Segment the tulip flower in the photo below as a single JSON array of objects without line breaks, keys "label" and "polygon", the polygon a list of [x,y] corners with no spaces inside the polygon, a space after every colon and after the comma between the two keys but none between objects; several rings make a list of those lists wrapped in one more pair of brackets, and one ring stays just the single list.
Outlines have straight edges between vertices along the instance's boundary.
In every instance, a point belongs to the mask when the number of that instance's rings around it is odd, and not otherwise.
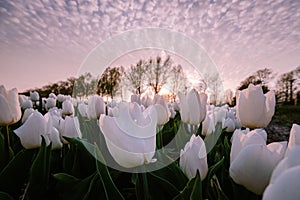
[{"label": "tulip flower", "polygon": [[295,146],[300,146],[300,126],[296,124],[293,124],[291,130],[290,129],[290,134],[288,146],[287,153],[288,154],[291,148]]},{"label": "tulip flower", "polygon": [[57,101],[62,102],[64,102],[66,98],[66,96],[62,94],[58,94],[57,97]]},{"label": "tulip flower", "polygon": [[74,107],[71,101],[67,100],[65,100],[62,104],[62,114],[65,115],[74,115]]},{"label": "tulip flower", "polygon": [[192,89],[187,95],[187,96],[180,92],[178,94],[180,101],[180,110],[181,120],[186,123],[192,124],[193,125],[197,125],[201,123],[205,118],[206,114],[207,95],[203,93],[199,94],[195,89]]},{"label": "tulip flower", "polygon": [[0,88],[0,126],[5,126],[16,123],[17,122],[20,120],[22,114],[19,102],[18,92],[16,88],[7,91],[3,85],[1,85]]},{"label": "tulip flower", "polygon": [[100,116],[99,123],[100,128],[104,136],[108,149],[110,153],[116,162],[121,166],[126,168],[130,168],[153,162],[153,157],[155,153],[156,145],[156,136],[157,114],[155,109],[152,105],[145,110],[143,112],[141,108],[137,103],[129,103],[121,102],[119,105],[119,115],[116,117],[112,117],[104,115],[103,114]]},{"label": "tulip flower", "polygon": [[270,182],[271,184],[276,182],[276,179],[287,170],[290,168],[297,166],[300,166],[300,156],[299,158],[300,152],[300,146],[295,146],[290,149],[289,154],[286,154],[284,158],[281,160],[273,171],[272,176]]},{"label": "tulip flower", "polygon": [[205,119],[202,123],[202,132],[201,134],[205,136],[206,136],[214,132],[215,131],[215,127],[216,123],[215,123],[213,115],[209,113],[207,113]]},{"label": "tulip flower", "polygon": [[21,121],[23,122],[21,123],[25,123],[25,122],[32,113],[34,113],[35,110],[31,108],[29,108],[25,110]]},{"label": "tulip flower", "polygon": [[59,132],[53,125],[53,121],[51,117],[49,118],[45,118],[46,124],[47,124],[46,127],[47,135],[51,142],[52,142],[52,147],[50,148],[55,149],[61,149],[63,145],[61,141]]},{"label": "tulip flower", "polygon": [[225,118],[224,120],[223,118],[222,127],[223,128],[224,128],[226,127],[225,131],[228,132],[233,132],[235,129],[235,123],[233,119],[229,118]]},{"label": "tulip flower", "polygon": [[154,106],[157,112],[157,124],[159,125],[163,125],[168,122],[171,115],[170,111],[169,110],[167,102],[163,96],[157,95],[156,94],[154,101]]},{"label": "tulip flower", "polygon": [[242,149],[246,147],[247,146],[257,144],[265,145],[266,143],[267,138],[267,134],[265,130],[261,129],[256,129],[249,132],[249,130],[245,130],[243,131],[239,130],[235,130],[232,137],[232,143],[230,155],[230,162],[232,163],[238,155]]},{"label": "tulip flower", "polygon": [[81,115],[81,116],[86,117],[87,117],[87,112],[88,106],[87,105],[83,103],[79,103],[78,106],[78,110]]},{"label": "tulip flower", "polygon": [[[79,121],[77,117],[74,117],[66,116],[65,120],[60,120],[60,128],[59,130],[61,134],[61,136],[63,136],[71,138],[81,138],[82,136],[82,134],[80,128]],[[68,142],[62,138],[62,140],[64,144],[68,144]]]},{"label": "tulip flower", "polygon": [[148,96],[144,96],[141,101],[142,105],[144,105],[145,109],[146,108],[152,105],[153,105],[153,100],[147,95]]},{"label": "tulip flower", "polygon": [[251,84],[247,88],[241,91],[237,91],[236,97],[237,101],[236,109],[237,113],[237,117],[241,125],[245,127],[252,128],[263,128],[267,126],[270,122],[275,111],[275,95],[273,91],[271,91],[264,95],[261,86],[255,86]]},{"label": "tulip flower", "polygon": [[39,93],[35,91],[34,92],[30,92],[30,99],[33,101],[38,101],[40,97],[39,98]]},{"label": "tulip flower", "polygon": [[141,105],[141,102],[140,95],[133,94],[132,96],[131,94],[131,101],[132,103],[135,102],[140,105]]},{"label": "tulip flower", "polygon": [[268,184],[270,180],[272,172],[278,163],[283,159],[287,146],[287,142],[286,141],[282,142],[273,142],[268,145],[264,144],[257,144],[249,145],[243,148],[239,153],[235,159],[231,162],[229,170],[230,175],[234,182],[238,184],[242,185],[250,191],[256,194],[261,195],[264,191]]},{"label": "tulip flower", "polygon": [[49,98],[57,99],[57,97],[54,93],[50,93],[49,96]]},{"label": "tulip flower", "polygon": [[91,97],[90,96],[88,103],[88,107],[87,114],[89,119],[99,119],[100,115],[106,113],[106,107],[103,98],[99,96],[95,95]]},{"label": "tulip flower", "polygon": [[52,98],[48,98],[46,101],[45,107],[47,111],[48,110],[51,108],[55,107],[56,105],[56,99]]},{"label": "tulip flower", "polygon": [[204,180],[207,174],[208,170],[207,158],[206,151],[205,143],[204,142],[200,136],[197,136],[197,137],[193,134],[190,139],[190,140],[185,146],[183,150],[181,150],[180,155],[180,167],[185,174],[190,179],[194,178],[196,176],[197,170],[200,172],[201,180]]},{"label": "tulip flower", "polygon": [[263,200],[298,200],[300,196],[300,189],[299,191],[300,185],[300,165],[296,166],[288,169],[276,179],[276,182],[269,184],[265,191],[264,192],[263,196]]},{"label": "tulip flower", "polygon": [[29,149],[37,148],[41,146],[42,138],[41,136],[44,136],[47,146],[50,142],[47,135],[46,126],[46,122],[42,114],[37,111],[34,111],[28,118],[23,125],[18,128],[19,129],[14,130],[15,134],[20,138],[21,143],[24,148]]}]

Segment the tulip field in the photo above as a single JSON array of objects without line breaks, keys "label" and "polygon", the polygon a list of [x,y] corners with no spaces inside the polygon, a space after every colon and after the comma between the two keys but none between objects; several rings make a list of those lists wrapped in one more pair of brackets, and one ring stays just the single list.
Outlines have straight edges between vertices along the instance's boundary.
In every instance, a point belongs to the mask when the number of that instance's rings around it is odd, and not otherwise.
[{"label": "tulip field", "polygon": [[265,129],[271,121],[275,111],[275,95],[273,91],[264,94],[261,87],[250,84],[248,88],[237,92],[236,107],[208,105],[207,94],[192,89],[185,94],[178,92],[178,101],[170,103],[163,96],[157,95],[153,97],[132,95],[130,102],[105,101],[101,96],[93,95],[83,100],[62,94],[51,93],[48,97],[40,97],[37,92],[31,92],[29,96],[19,95],[17,89],[7,90],[4,86],[0,86],[0,199],[144,199],[211,199],[234,199],[265,200],[300,199],[300,124],[293,124],[290,128],[289,140],[267,143],[268,133]]}]

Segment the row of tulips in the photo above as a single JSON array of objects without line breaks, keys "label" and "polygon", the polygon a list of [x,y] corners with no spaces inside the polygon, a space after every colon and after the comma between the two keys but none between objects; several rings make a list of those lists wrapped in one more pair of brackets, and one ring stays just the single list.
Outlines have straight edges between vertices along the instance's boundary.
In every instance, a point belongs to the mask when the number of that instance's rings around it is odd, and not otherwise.
[{"label": "row of tulips", "polygon": [[[264,95],[260,86],[249,85],[248,89],[237,92],[237,106],[233,108],[226,106],[218,107],[207,105],[207,95],[193,90],[185,94],[179,92],[179,103],[169,103],[162,96],[156,95],[154,99],[132,95],[131,102],[115,102],[105,103],[102,97],[96,95],[91,97],[86,101],[78,101],[70,96],[50,94],[48,98],[40,98],[37,92],[30,93],[30,97],[18,95],[16,88],[9,91],[0,85],[0,125],[7,128],[1,128],[1,153],[0,195],[17,198],[21,195],[26,198],[44,198],[51,193],[50,198],[59,198],[92,199],[102,197],[109,199],[136,199],[162,199],[166,198],[183,199],[189,198],[196,199],[233,199],[247,198],[280,199],[284,198],[293,199],[300,195],[296,188],[300,186],[296,180],[300,178],[300,161],[297,155],[300,143],[300,128],[295,123],[291,130],[289,142],[281,142],[266,144],[267,133],[262,129],[268,125],[275,111],[275,97],[273,91]],[[22,174],[19,184],[4,183],[11,180],[7,177]],[[17,165],[26,165],[22,172],[17,172]],[[295,181],[293,187],[288,187],[287,181]],[[44,182],[38,181],[36,176],[44,177]],[[19,142],[24,148],[17,147]],[[38,193],[36,188],[43,188]]]}]

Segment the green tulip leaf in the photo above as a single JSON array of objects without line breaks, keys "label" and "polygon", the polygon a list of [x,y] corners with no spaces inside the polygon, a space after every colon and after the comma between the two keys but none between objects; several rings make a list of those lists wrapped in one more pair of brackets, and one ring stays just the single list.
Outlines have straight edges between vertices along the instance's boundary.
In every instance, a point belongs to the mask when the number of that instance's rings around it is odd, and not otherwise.
[{"label": "green tulip leaf", "polygon": [[223,131],[222,127],[222,123],[220,123],[218,122],[215,128],[215,131],[209,135],[205,137],[204,141],[206,148],[206,152],[208,153],[214,148],[217,143],[219,138],[221,135]]},{"label": "green tulip leaf", "polygon": [[174,200],[183,200],[188,199],[197,200],[201,200],[203,199],[202,188],[202,183],[199,171],[197,169],[197,173],[195,177],[189,181],[183,191],[181,191],[179,195],[172,199]]},{"label": "green tulip leaf", "polygon": [[14,200],[14,198],[7,193],[0,191],[0,200]]},{"label": "green tulip leaf", "polygon": [[96,145],[95,150],[95,152],[97,160],[95,160],[98,174],[103,185],[103,189],[105,193],[105,199],[124,199],[124,198],[118,189],[115,185],[113,181],[105,164],[104,164],[105,162],[103,157],[98,147]]},{"label": "green tulip leaf", "polygon": [[30,150],[24,149],[17,154],[15,156],[6,166],[1,172],[0,175],[0,186],[1,190],[17,198],[26,182],[26,181],[32,162],[34,155],[34,150]]},{"label": "green tulip leaf", "polygon": [[51,148],[52,144],[50,142],[50,145],[46,147],[46,143],[44,138],[42,135],[42,141],[41,146],[37,155],[32,165],[30,170],[29,183],[29,196],[33,199],[46,197],[46,192],[47,192],[50,175],[50,166],[51,152]]},{"label": "green tulip leaf", "polygon": [[79,179],[75,177],[68,174],[62,173],[58,173],[60,174],[56,174],[53,176],[56,181],[55,185],[54,190],[57,196],[57,199],[68,199],[77,200],[88,199],[89,193],[94,182],[93,181],[96,177],[97,179],[97,174],[95,173],[89,176],[84,179]]}]

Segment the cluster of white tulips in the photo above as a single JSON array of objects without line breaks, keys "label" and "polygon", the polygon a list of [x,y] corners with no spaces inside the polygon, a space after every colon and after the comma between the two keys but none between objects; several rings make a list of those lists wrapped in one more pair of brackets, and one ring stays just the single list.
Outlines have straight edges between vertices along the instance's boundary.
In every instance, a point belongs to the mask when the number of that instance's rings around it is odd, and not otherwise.
[{"label": "cluster of white tulips", "polygon": [[[207,94],[199,93],[193,89],[186,94],[178,93],[179,102],[170,103],[162,96],[156,95],[153,99],[147,96],[142,98],[138,95],[131,95],[131,102],[115,102],[105,103],[102,97],[96,95],[89,97],[87,101],[77,101],[69,96],[50,94],[48,98],[43,98],[43,106],[47,112],[44,116],[34,108],[40,98],[38,92],[32,92],[29,97],[22,95],[18,95],[16,88],[8,91],[0,85],[0,125],[5,126],[18,122],[21,118],[23,108],[22,125],[13,132],[19,137],[24,148],[28,149],[40,147],[43,135],[48,145],[52,141],[52,149],[62,148],[63,143],[68,143],[63,137],[72,137],[81,138],[82,136],[78,118],[75,114],[75,108],[77,108],[81,116],[87,119],[97,119],[100,129],[104,136],[109,151],[114,160],[122,167],[131,168],[155,162],[156,140],[157,128],[165,124],[179,112],[182,122],[191,126],[202,127],[202,135],[207,136],[214,133],[217,123],[221,123],[226,132],[234,132],[231,141],[232,145],[230,155],[230,176],[238,184],[242,185],[250,191],[259,195],[263,195],[263,199],[280,199],[300,196],[300,156],[300,126],[295,124],[290,131],[290,141],[276,142],[266,145],[267,134],[264,128],[270,123],[275,110],[275,96],[272,91],[264,95],[261,86],[249,85],[248,89],[237,92],[237,105],[233,109],[228,106],[217,107],[207,104]],[[201,180],[204,180],[208,172],[207,151],[205,143],[201,137],[193,134],[180,153],[180,167],[189,179],[195,177],[198,170],[201,176]],[[62,104],[62,108],[56,108],[57,101]]]}]

